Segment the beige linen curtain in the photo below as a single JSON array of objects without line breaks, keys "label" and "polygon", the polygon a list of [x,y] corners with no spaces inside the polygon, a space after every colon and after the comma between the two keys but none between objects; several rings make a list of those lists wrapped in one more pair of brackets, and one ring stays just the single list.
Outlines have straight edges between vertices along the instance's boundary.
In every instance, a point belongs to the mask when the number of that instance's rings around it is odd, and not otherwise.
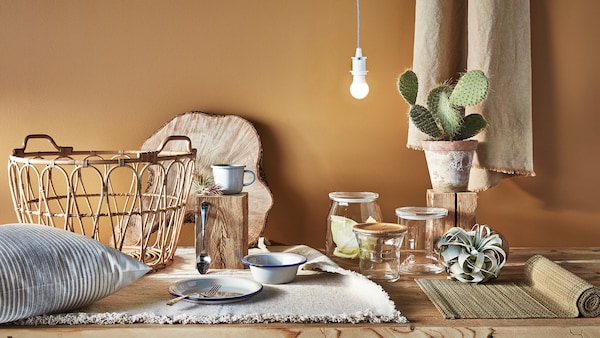
[{"label": "beige linen curtain", "polygon": [[[476,137],[479,141],[469,185],[469,191],[481,191],[495,186],[501,179],[516,175],[533,176],[533,141],[532,130],[530,13],[529,0],[416,0],[415,33],[413,69],[420,79],[418,101],[424,105],[428,90],[437,84],[450,79],[456,80],[458,75],[467,70],[480,69],[490,78],[490,88],[487,99],[480,105],[468,108],[466,113],[482,113],[488,122],[488,128]],[[421,141],[427,137],[409,123],[407,147],[421,150]]]}]

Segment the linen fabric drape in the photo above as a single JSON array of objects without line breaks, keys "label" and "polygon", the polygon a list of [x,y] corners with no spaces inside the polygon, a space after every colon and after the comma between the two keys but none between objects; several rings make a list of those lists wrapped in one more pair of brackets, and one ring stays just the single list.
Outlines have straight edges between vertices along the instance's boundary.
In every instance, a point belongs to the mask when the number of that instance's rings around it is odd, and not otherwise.
[{"label": "linen fabric drape", "polygon": [[[487,98],[481,105],[467,108],[466,113],[482,113],[488,122],[488,128],[475,137],[479,142],[474,161],[469,184],[469,191],[482,191],[497,185],[501,179],[515,175],[534,176],[533,165],[533,155],[531,75],[530,11],[529,0],[416,0],[413,69],[419,78],[418,103],[424,105],[427,93],[434,86],[449,79],[456,80],[460,73],[474,69],[482,70],[491,81]],[[428,138],[409,121],[407,148],[421,149],[421,141]]]}]

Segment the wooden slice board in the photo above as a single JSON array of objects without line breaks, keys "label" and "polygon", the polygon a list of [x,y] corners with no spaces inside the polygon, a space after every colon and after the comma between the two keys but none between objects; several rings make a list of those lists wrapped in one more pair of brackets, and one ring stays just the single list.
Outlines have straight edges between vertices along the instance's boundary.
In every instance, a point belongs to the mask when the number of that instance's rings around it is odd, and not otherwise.
[{"label": "wooden slice board", "polygon": [[[211,165],[218,163],[245,164],[246,168],[256,173],[256,181],[243,189],[248,195],[248,244],[250,248],[256,244],[265,227],[268,213],[273,205],[273,199],[272,194],[266,183],[261,165],[262,157],[262,148],[259,136],[253,125],[248,121],[238,116],[232,115],[220,115],[195,111],[178,115],[162,127],[145,141],[142,146],[142,150],[156,150],[168,136],[181,135],[189,137],[192,142],[192,147],[197,149],[196,171],[206,177],[212,177]],[[193,192],[188,199],[187,204],[188,219],[194,219],[197,208],[197,196]],[[165,150],[186,150],[184,142],[170,142],[165,146]]]}]

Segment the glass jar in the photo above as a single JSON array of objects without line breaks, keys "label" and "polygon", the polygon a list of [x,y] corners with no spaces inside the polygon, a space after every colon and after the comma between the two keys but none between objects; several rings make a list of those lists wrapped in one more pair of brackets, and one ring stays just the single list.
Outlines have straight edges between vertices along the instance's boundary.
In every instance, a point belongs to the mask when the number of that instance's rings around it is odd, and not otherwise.
[{"label": "glass jar", "polygon": [[326,246],[326,254],[331,257],[356,259],[359,251],[357,239],[352,230],[353,225],[360,223],[372,223],[381,221],[382,217],[380,208],[377,202],[379,194],[371,192],[331,192],[329,195],[331,201],[329,213],[327,221]]},{"label": "glass jar", "polygon": [[361,223],[353,226],[353,230],[356,236],[359,246],[359,272],[371,280],[393,282],[399,279],[400,274],[401,250],[403,239],[407,231],[407,226],[392,223]]},{"label": "glass jar", "polygon": [[423,207],[403,207],[396,209],[396,214],[398,219],[397,223],[406,226],[407,230],[402,247],[402,251],[405,258],[401,264],[400,269],[402,273],[417,274],[436,274],[445,270],[439,259],[434,247],[436,240],[444,233],[444,226],[443,222],[435,222],[433,221],[448,216],[448,210],[443,208]]}]

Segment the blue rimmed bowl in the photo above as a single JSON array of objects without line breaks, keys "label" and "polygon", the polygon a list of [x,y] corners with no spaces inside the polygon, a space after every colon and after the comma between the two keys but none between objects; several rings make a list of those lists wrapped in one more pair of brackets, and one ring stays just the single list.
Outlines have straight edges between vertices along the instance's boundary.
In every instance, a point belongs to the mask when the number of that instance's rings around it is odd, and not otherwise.
[{"label": "blue rimmed bowl", "polygon": [[270,252],[268,253],[264,253],[250,254],[242,258],[242,262],[250,268],[253,278],[257,281],[264,284],[280,284],[292,282],[297,274],[298,267],[307,261],[306,257],[295,253],[279,252]]}]

